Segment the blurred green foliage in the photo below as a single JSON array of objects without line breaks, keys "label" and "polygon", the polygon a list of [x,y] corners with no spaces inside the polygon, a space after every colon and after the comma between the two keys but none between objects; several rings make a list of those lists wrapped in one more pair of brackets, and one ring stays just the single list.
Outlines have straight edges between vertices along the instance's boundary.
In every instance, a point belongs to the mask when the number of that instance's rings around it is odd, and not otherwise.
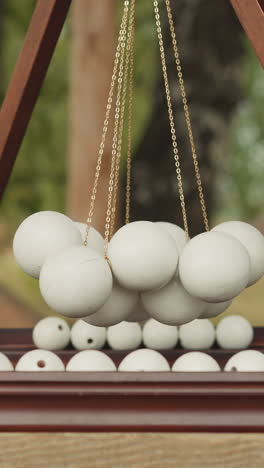
[{"label": "blurred green foliage", "polygon": [[246,56],[243,68],[242,81],[242,89],[243,97],[233,117],[233,121],[230,130],[227,146],[228,153],[224,160],[224,171],[221,179],[220,190],[220,216],[225,218],[247,220],[253,219],[263,213],[264,186],[264,78],[263,71],[250,44],[247,42],[245,46],[246,50]]},{"label": "blurred green foliage", "polygon": [[[69,67],[71,34],[70,25],[68,21],[64,28],[25,138],[3,203],[1,207],[1,217],[16,226],[23,218],[36,211],[47,209],[65,211],[65,193],[67,162],[68,124]],[[223,161],[223,171],[219,191],[218,211],[222,217],[229,217],[247,219],[255,216],[262,211],[264,166],[263,150],[264,146],[264,97],[263,74],[252,49],[248,45],[242,82],[244,96],[234,116],[227,147],[227,154]],[[138,2],[137,22],[134,133],[134,144],[137,145],[143,134],[146,122],[149,117],[153,100],[153,91],[158,68],[158,57],[155,40],[153,42],[154,26],[152,6],[151,2]],[[6,14],[4,20],[3,68],[4,74],[1,86],[6,88],[26,31],[36,0],[7,0],[6,5]]]}]

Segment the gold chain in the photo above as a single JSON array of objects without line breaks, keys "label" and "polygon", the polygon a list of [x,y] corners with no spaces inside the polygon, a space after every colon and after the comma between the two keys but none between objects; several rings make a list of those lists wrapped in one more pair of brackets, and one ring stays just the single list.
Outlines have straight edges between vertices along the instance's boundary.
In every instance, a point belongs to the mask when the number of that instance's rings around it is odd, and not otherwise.
[{"label": "gold chain", "polygon": [[119,185],[120,167],[120,163],[122,152],[123,135],[124,125],[124,121],[126,105],[128,78],[129,67],[131,62],[131,57],[133,54],[133,40],[134,36],[135,16],[135,0],[132,0],[131,4],[131,8],[129,22],[129,26],[127,44],[125,62],[124,82],[123,86],[121,111],[120,118],[119,131],[116,160],[115,175],[113,198],[112,207],[112,212],[110,232],[110,239],[113,235],[115,225],[117,205],[117,201]]},{"label": "gold chain", "polygon": [[126,191],[126,199],[125,222],[127,225],[130,221],[130,216],[131,194],[131,177],[132,155],[132,134],[133,112],[133,94],[134,88],[133,90],[134,76],[134,53],[135,31],[135,12],[134,10],[133,27],[131,34],[131,45],[130,62],[129,85],[129,92],[128,113],[127,146],[127,158]]},{"label": "gold chain", "polygon": [[124,71],[124,60],[126,47],[127,33],[127,23],[128,17],[129,1],[125,1],[125,12],[126,12],[124,25],[122,30],[121,49],[121,54],[119,70],[118,77],[117,94],[116,99],[115,114],[114,118],[115,120],[113,140],[112,147],[112,156],[109,182],[107,208],[104,239],[105,241],[105,256],[107,259],[107,254],[108,244],[110,236],[110,227],[112,215],[112,206],[113,194],[115,178],[115,173],[117,153],[118,134],[119,128],[121,105],[121,100],[122,90]]},{"label": "gold chain", "polygon": [[198,190],[204,223],[206,231],[209,231],[209,225],[207,212],[200,172],[193,135],[191,122],[188,103],[186,95],[181,63],[179,53],[175,30],[171,7],[170,0],[166,0],[167,13],[168,17],[173,48],[177,70],[179,83],[182,99],[184,109],[185,117],[191,148]]},{"label": "gold chain", "polygon": [[109,120],[112,107],[115,86],[117,79],[117,75],[118,67],[121,55],[121,51],[123,40],[124,32],[128,14],[129,0],[124,1],[124,7],[120,29],[118,37],[117,46],[114,63],[110,86],[106,109],[105,117],[104,121],[102,134],[96,168],[95,171],[95,177],[92,192],[89,211],[88,217],[86,221],[87,225],[86,236],[85,235],[84,245],[87,246],[88,240],[89,231],[92,221],[97,193],[98,183],[100,175],[106,140],[109,124]]},{"label": "gold chain", "polygon": [[180,199],[182,211],[184,227],[187,238],[189,238],[189,234],[188,225],[185,202],[183,186],[182,178],[181,173],[179,152],[178,147],[173,114],[172,107],[171,94],[170,90],[167,70],[166,61],[163,38],[161,26],[159,9],[158,0],[153,0],[156,23],[162,66],[163,75],[164,79],[167,103],[170,125],[172,142],[178,185]]}]

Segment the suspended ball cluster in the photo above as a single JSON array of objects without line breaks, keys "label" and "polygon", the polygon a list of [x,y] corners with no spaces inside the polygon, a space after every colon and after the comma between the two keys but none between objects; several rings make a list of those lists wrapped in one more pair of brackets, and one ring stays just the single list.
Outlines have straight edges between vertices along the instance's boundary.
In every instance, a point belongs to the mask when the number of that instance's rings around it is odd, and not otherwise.
[{"label": "suspended ball cluster", "polygon": [[48,305],[57,312],[68,317],[83,319],[82,328],[86,323],[96,327],[109,327],[114,331],[120,325],[120,341],[122,337],[121,327],[124,322],[133,323],[151,318],[168,326],[183,325],[198,319],[204,319],[214,317],[227,309],[234,298],[246,288],[256,282],[264,273],[264,240],[262,234],[255,228],[244,222],[232,221],[220,224],[211,231],[203,233],[189,240],[181,228],[170,223],[160,222],[138,221],[127,224],[119,229],[110,240],[106,258],[104,248],[104,239],[92,226],[88,231],[86,224],[74,222],[60,213],[47,211],[34,214],[26,219],[17,230],[14,240],[14,254],[17,261],[24,271],[39,280],[41,294]]}]

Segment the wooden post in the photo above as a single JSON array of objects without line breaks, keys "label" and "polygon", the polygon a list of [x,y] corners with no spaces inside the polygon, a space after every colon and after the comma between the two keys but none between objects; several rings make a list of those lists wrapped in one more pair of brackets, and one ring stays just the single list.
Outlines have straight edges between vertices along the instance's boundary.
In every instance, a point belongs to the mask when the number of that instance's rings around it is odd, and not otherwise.
[{"label": "wooden post", "polygon": [[242,25],[248,37],[251,42],[262,65],[264,68],[264,0],[230,0]]},{"label": "wooden post", "polygon": [[[87,218],[92,187],[94,179],[99,147],[103,126],[104,117],[113,64],[115,14],[115,0],[75,0],[73,6],[73,33],[71,79],[70,139],[68,202],[69,211],[72,218],[82,221]],[[108,140],[104,159],[105,163],[102,169],[99,186],[93,225],[102,230],[106,211],[106,201],[108,186],[110,152],[111,148]]]},{"label": "wooden post", "polygon": [[3,194],[7,184],[21,144],[29,122],[44,79],[52,56],[72,0],[38,0],[28,31],[5,98],[0,114],[0,199]]}]

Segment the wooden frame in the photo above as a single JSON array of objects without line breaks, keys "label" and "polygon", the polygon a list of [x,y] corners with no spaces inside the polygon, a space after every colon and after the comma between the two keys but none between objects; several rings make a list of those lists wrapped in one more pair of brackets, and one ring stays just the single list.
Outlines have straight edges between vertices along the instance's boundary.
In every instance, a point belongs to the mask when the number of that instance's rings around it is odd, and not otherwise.
[{"label": "wooden frame", "polygon": [[230,0],[242,25],[248,37],[251,42],[262,65],[264,68],[264,0]]},{"label": "wooden frame", "polygon": [[[20,147],[29,122],[43,82],[72,0],[38,0],[26,37],[13,74],[0,114],[0,200],[3,195],[9,179]],[[248,36],[251,41],[262,64],[264,67],[264,0],[230,0]]]},{"label": "wooden frame", "polygon": [[[226,432],[264,432],[264,373],[219,373],[127,373],[49,372],[23,373],[0,372],[0,431],[78,432],[107,432]],[[25,351],[33,348],[30,330],[1,330],[0,335],[1,351],[6,353],[14,364]],[[215,348],[209,352],[223,366],[226,361],[234,352],[226,351]],[[254,349],[264,350],[264,328],[255,329]],[[163,353],[171,363],[184,351],[180,348]],[[118,364],[126,353],[107,350],[105,350]],[[69,349],[58,353],[65,363],[76,351]]]}]

